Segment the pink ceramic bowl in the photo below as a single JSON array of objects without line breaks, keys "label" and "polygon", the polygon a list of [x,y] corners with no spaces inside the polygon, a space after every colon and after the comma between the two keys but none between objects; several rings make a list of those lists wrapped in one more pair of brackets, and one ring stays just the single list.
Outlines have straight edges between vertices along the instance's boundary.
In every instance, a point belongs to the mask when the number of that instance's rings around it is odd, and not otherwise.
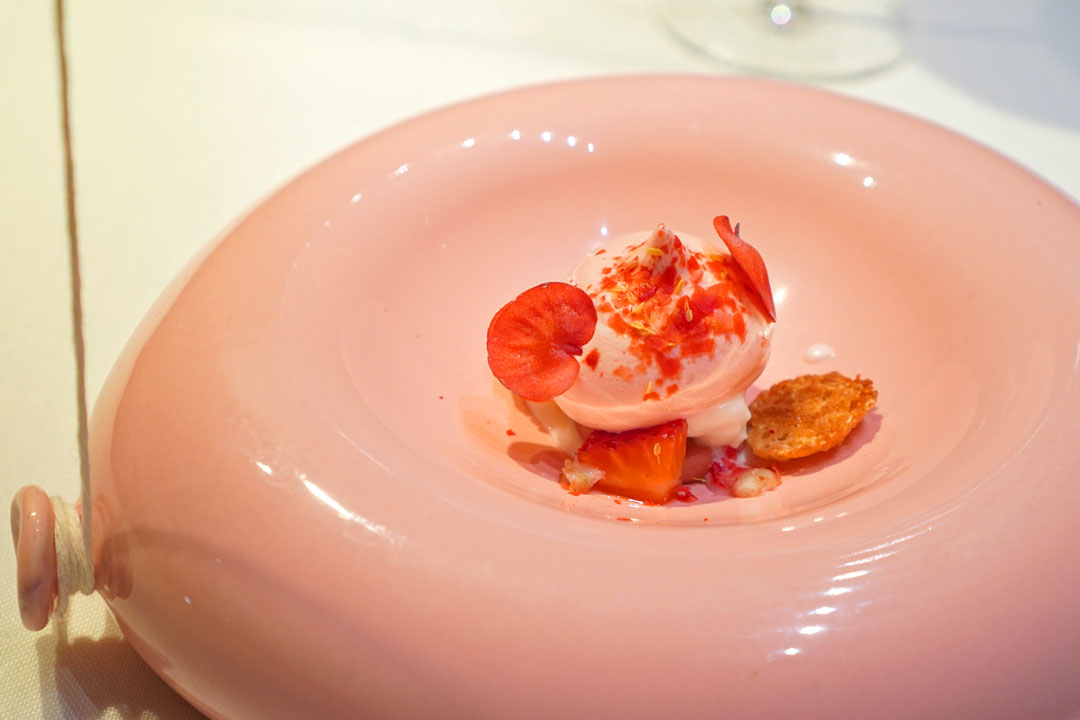
[{"label": "pink ceramic bowl", "polygon": [[[121,357],[93,414],[92,453],[97,581],[130,642],[171,685],[212,717],[981,717],[1065,716],[1080,709],[1077,526],[1080,408],[1080,212],[1067,198],[993,152],[916,119],[810,89],[748,79],[655,77],[596,80],[528,89],[474,101],[412,120],[348,148],[294,181],[235,227],[174,284]],[[835,370],[872,377],[880,393],[878,408],[839,451],[796,467],[779,490],[757,498],[647,507],[601,495],[571,496],[557,486],[558,452],[487,371],[484,337],[492,313],[525,287],[559,278],[604,235],[667,225],[705,238],[719,213],[732,215],[769,263],[779,314],[771,363],[758,386],[801,373]],[[811,366],[802,354],[815,341],[835,347],[836,358]]]}]

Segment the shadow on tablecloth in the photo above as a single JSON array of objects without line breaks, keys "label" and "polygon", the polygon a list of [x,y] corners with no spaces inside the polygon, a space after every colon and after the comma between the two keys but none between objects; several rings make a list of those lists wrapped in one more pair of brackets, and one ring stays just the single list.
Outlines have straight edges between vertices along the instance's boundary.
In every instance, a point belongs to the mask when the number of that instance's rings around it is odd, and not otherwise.
[{"label": "shadow on tablecloth", "polygon": [[36,639],[36,648],[42,697],[57,697],[64,720],[97,720],[101,718],[128,720],[145,720],[149,717],[164,720],[207,720],[204,716],[177,694],[143,662],[121,635],[118,626],[105,609],[108,631],[99,639],[85,637],[69,639],[65,628],[58,624],[56,633],[43,634]]}]

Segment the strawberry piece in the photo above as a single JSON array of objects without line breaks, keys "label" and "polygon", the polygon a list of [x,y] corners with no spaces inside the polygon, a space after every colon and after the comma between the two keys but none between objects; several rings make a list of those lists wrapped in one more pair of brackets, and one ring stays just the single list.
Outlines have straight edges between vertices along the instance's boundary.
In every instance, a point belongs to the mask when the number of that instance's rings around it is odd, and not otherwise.
[{"label": "strawberry piece", "polygon": [[763,258],[758,251],[740,237],[738,233],[738,226],[732,230],[729,218],[723,215],[714,218],[714,228],[727,247],[732,257],[748,277],[754,290],[760,299],[770,320],[776,322],[776,312],[768,274]]},{"label": "strawberry piece", "polygon": [[554,282],[542,284],[525,291],[495,314],[487,330],[487,350],[489,367],[498,380],[511,391],[529,401],[545,402],[569,389],[577,378],[580,366],[575,356],[582,355],[582,348],[593,336],[597,320],[596,310],[590,297],[577,287],[566,283]]},{"label": "strawberry piece", "polygon": [[596,430],[589,435],[578,452],[577,462],[604,470],[604,477],[596,483],[595,487],[606,492],[649,502],[664,503],[673,498],[680,485],[680,477],[686,452],[687,422],[681,419],[651,427],[616,433]]},{"label": "strawberry piece", "polygon": [[736,448],[729,445],[722,448],[713,448],[713,460],[706,474],[706,478],[709,483],[721,488],[727,489],[743,471],[750,468],[739,463]]},{"label": "strawberry piece", "polygon": [[726,446],[721,450],[716,448],[713,454],[714,458],[706,474],[706,482],[714,487],[725,490],[734,497],[756,497],[781,485],[781,477],[778,469],[774,466],[770,468],[755,467],[739,464],[735,447]]}]

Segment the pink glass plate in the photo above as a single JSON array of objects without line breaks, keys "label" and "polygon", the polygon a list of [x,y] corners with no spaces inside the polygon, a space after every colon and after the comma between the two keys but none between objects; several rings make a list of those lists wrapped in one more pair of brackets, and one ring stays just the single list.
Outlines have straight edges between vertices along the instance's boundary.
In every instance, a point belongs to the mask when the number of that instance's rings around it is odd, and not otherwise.
[{"label": "pink glass plate", "polygon": [[[1080,708],[1077,525],[1080,416],[1080,210],[1019,166],[957,135],[904,115],[810,89],[750,79],[651,77],[594,80],[532,88],[472,101],[412,120],[350,147],[291,183],[234,228],[174,285],[122,356],[95,411],[93,453],[99,582],[133,646],[179,691],[212,716],[730,717],[989,717],[1064,716]],[[705,238],[717,213],[730,214],[768,261],[779,314],[772,360],[758,387],[798,374],[836,369],[875,380],[879,406],[841,449],[795,467],[779,490],[748,501],[715,496],[656,508],[600,495],[570,496],[555,483],[561,457],[487,370],[483,338],[492,313],[524,288],[559,278],[603,236],[648,228],[659,222]],[[810,365],[802,354],[814,342],[829,343],[837,357]]]}]

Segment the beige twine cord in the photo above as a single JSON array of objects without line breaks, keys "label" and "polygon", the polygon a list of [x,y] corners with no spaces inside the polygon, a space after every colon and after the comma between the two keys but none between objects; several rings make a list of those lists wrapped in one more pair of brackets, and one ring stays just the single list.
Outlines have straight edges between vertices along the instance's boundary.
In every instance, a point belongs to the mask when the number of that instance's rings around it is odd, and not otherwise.
[{"label": "beige twine cord", "polygon": [[69,596],[77,592],[90,595],[94,589],[94,570],[92,556],[92,538],[86,373],[79,249],[76,216],[75,185],[71,133],[68,72],[64,15],[64,0],[55,0],[55,7],[64,161],[69,269],[71,288],[73,339],[75,357],[80,488],[82,520],[73,506],[56,497],[50,497],[54,512],[54,535],[57,564],[58,599],[53,615],[62,618],[66,612]]},{"label": "beige twine cord", "polygon": [[57,602],[53,613],[54,617],[63,618],[66,613],[69,597],[77,592],[87,595],[94,593],[94,569],[81,535],[83,525],[74,506],[55,496],[50,497],[55,519],[54,532],[57,567]]}]

